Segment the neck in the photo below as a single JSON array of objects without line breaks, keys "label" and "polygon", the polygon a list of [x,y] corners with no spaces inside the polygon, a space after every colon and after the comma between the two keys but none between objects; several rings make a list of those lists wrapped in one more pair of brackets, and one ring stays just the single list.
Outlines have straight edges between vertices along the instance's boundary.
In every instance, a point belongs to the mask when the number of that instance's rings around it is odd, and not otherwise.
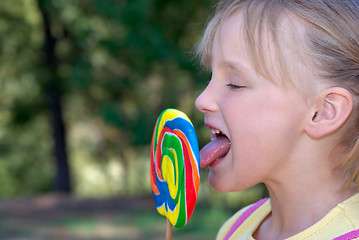
[{"label": "neck", "polygon": [[[345,178],[341,174],[325,176],[326,175],[318,175],[318,172],[313,171],[316,175],[307,174],[304,179],[299,176],[287,176],[287,181],[274,181],[265,183],[268,189],[271,200],[272,209],[272,213],[262,224],[256,235],[256,239],[264,239],[268,240],[275,239],[284,239],[294,235],[308,228],[317,222],[327,214],[332,209],[340,203],[355,194],[354,189],[349,189],[343,190],[343,186]],[[291,185],[294,181],[297,185]]]}]

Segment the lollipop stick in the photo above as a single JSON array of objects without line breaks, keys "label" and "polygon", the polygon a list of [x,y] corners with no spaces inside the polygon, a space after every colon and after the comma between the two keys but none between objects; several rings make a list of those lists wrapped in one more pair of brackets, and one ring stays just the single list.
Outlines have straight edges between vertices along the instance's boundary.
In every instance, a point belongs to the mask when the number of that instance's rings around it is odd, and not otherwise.
[{"label": "lollipop stick", "polygon": [[166,231],[166,240],[171,240],[172,238],[172,225],[168,219],[167,218]]}]

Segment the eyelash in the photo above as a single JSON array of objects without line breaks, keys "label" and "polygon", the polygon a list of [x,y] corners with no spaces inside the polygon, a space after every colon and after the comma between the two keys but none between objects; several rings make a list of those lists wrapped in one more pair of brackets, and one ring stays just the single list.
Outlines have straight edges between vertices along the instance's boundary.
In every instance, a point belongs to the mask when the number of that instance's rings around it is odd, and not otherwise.
[{"label": "eyelash", "polygon": [[225,86],[231,87],[229,88],[236,90],[234,89],[239,89],[244,88],[244,86],[240,86],[229,83]]}]

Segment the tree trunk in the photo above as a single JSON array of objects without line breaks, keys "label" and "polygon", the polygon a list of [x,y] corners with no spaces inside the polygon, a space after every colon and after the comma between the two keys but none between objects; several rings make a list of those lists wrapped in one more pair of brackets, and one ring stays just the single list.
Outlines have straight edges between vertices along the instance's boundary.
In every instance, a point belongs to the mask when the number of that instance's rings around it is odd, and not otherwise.
[{"label": "tree trunk", "polygon": [[51,124],[54,142],[54,152],[56,172],[54,187],[56,192],[67,193],[71,193],[72,190],[71,185],[70,169],[68,161],[66,146],[66,134],[61,101],[61,92],[59,89],[59,78],[57,74],[57,67],[58,63],[55,50],[57,39],[52,35],[50,26],[51,26],[50,18],[49,17],[46,3],[50,3],[45,0],[38,0],[38,6],[43,20],[44,40],[44,46],[45,62],[44,64],[49,74],[49,78],[44,85],[45,91],[47,93],[49,102],[49,108],[51,115]]}]

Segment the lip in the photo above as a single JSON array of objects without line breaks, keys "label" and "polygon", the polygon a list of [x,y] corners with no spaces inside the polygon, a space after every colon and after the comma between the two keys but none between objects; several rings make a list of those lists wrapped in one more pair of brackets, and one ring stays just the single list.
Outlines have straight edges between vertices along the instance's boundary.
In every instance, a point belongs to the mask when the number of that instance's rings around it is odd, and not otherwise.
[{"label": "lip", "polygon": [[226,158],[228,154],[228,152],[225,156],[218,159],[217,159],[211,163],[208,167],[212,169],[213,168],[220,164],[223,160],[224,162],[225,157]]},{"label": "lip", "polygon": [[217,128],[213,126],[214,125],[207,123],[209,122],[205,122],[205,126],[207,126],[209,128],[213,128],[217,129]]}]

